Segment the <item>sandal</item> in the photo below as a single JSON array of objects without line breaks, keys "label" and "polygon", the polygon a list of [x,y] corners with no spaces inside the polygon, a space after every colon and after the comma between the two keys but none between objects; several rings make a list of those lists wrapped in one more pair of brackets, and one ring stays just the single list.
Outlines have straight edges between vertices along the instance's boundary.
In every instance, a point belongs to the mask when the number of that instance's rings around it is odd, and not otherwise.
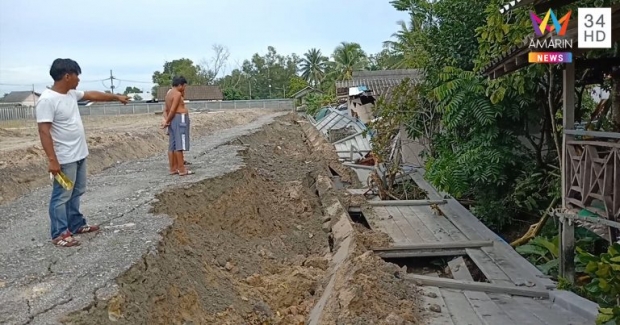
[{"label": "sandal", "polygon": [[169,175],[174,175],[179,174],[178,169],[177,171],[171,172],[169,172]]},{"label": "sandal", "polygon": [[80,242],[73,237],[69,232],[64,233],[66,234],[62,234],[56,238],[52,240],[53,244],[59,247],[68,247],[79,246]]},{"label": "sandal", "polygon": [[82,234],[86,233],[95,232],[99,231],[100,227],[95,225],[87,225],[80,227],[76,233],[77,234]]},{"label": "sandal", "polygon": [[184,173],[180,173],[180,171],[178,175],[181,176],[192,175],[196,173],[190,170],[186,170],[186,172]]},{"label": "sandal", "polygon": [[187,161],[184,161],[184,165],[192,165],[192,163]]}]

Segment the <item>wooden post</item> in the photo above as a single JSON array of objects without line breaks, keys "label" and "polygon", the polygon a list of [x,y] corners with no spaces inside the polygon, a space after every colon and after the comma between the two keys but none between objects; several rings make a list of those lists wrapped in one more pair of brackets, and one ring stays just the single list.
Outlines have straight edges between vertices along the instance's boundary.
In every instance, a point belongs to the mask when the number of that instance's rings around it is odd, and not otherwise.
[{"label": "wooden post", "polygon": [[[575,85],[575,67],[574,63],[567,63],[563,72],[563,130],[570,130],[574,129],[574,113],[575,105],[574,107]],[[562,152],[560,153],[562,157],[561,175],[562,177],[561,181],[562,187],[562,207],[567,208],[567,200],[566,196],[568,192],[567,188],[570,184],[569,176],[567,172],[568,166],[567,167],[568,158],[566,152],[566,146],[567,136],[563,131],[562,140]]]},{"label": "wooden post", "polygon": [[[566,278],[570,283],[574,283],[574,260],[575,252],[574,229],[574,221],[566,218],[560,217],[559,229],[560,241],[560,276]],[[570,130],[574,129],[574,117],[575,75],[575,67],[574,63],[567,63],[563,72],[563,130]],[[567,154],[566,144],[568,135],[563,132],[562,137],[562,152],[560,153],[562,157],[561,175],[562,193],[562,207],[567,209],[567,195],[570,184],[568,169],[569,158]]]},{"label": "wooden post", "polygon": [[575,253],[574,221],[568,218],[560,217],[560,221],[559,225],[560,229],[560,267],[559,274],[571,283],[574,283],[575,269],[574,263]]}]

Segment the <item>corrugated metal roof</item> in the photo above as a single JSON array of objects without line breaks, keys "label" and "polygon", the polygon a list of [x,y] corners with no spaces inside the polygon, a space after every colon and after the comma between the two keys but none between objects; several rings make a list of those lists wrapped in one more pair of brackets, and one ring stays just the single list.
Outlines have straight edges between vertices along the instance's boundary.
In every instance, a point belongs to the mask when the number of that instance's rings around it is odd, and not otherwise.
[{"label": "corrugated metal roof", "polygon": [[[363,136],[360,134],[368,128],[360,121],[346,114],[346,111],[340,111],[333,108],[328,108],[330,112],[315,125],[315,126],[326,138],[330,130],[334,130],[352,127],[354,134],[338,141],[334,142],[337,151],[350,151],[352,145],[355,150],[362,150],[366,152],[371,151],[370,135]],[[349,160],[352,154],[344,152],[337,155],[342,159]]]},{"label": "corrugated metal roof", "polygon": [[380,96],[396,86],[400,85],[403,80],[410,78],[412,83],[417,83],[421,81],[423,75],[421,70],[417,69],[399,69],[395,70],[360,71],[353,71],[352,80],[340,81],[336,81],[337,94],[340,96],[344,96],[348,94],[348,91],[337,91],[347,88],[365,86],[371,90],[375,96]]}]

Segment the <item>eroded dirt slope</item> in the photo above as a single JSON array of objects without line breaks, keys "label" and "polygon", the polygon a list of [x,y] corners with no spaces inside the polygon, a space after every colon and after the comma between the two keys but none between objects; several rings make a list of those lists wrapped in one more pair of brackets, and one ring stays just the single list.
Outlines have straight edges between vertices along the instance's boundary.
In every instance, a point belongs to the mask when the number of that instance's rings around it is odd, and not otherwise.
[{"label": "eroded dirt slope", "polygon": [[[156,255],[149,255],[118,279],[120,293],[109,301],[98,301],[93,305],[66,318],[66,324],[271,324],[291,325],[304,324],[312,308],[321,296],[329,278],[328,269],[331,257],[321,201],[313,185],[319,173],[328,174],[328,164],[338,169],[329,153],[313,153],[293,116],[288,116],[252,135],[240,138],[233,143],[248,146],[243,153],[247,167],[234,173],[161,194],[153,211],[171,215],[175,221],[165,235]],[[338,279],[335,305],[327,309],[326,324],[395,324],[394,320],[413,321],[417,319],[413,285],[402,280],[399,268],[384,262],[374,255],[364,254],[365,248],[361,244],[358,253],[350,258]]]}]

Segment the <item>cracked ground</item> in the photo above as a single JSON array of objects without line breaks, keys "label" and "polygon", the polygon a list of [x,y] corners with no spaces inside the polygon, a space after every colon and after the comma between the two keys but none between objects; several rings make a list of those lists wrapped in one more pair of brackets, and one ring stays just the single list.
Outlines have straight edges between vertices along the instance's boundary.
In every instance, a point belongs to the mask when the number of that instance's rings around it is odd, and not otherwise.
[{"label": "cracked ground", "polygon": [[[181,177],[168,175],[166,157],[162,154],[148,158],[98,167],[103,171],[89,177],[88,191],[82,202],[84,213],[91,222],[103,225],[101,233],[81,235],[83,246],[67,249],[56,248],[49,243],[47,213],[48,188],[38,190],[0,207],[4,223],[0,223],[0,317],[1,324],[219,324],[226,325],[249,324],[304,324],[318,300],[326,292],[326,285],[333,282],[334,288],[319,324],[418,324],[419,320],[415,285],[401,276],[403,270],[370,253],[364,243],[374,241],[377,234],[359,231],[360,245],[343,264],[335,278],[330,266],[333,261],[329,238],[331,217],[314,185],[319,174],[328,175],[331,168],[347,184],[355,177],[339,163],[333,150],[313,150],[298,123],[299,116],[272,112],[253,117],[251,123],[222,130],[216,134],[194,139],[190,159],[196,175]],[[334,190],[330,207],[344,191]]]},{"label": "cracked ground", "polygon": [[[86,307],[96,299],[105,299],[117,291],[115,279],[129,268],[144,255],[153,253],[161,237],[160,233],[173,222],[166,215],[153,215],[148,211],[156,200],[155,195],[171,187],[183,187],[200,180],[224,175],[242,167],[243,162],[237,151],[243,147],[225,144],[241,136],[254,132],[283,113],[253,114],[254,122],[222,130],[215,134],[195,139],[189,159],[196,174],[183,178],[169,176],[167,172],[167,158],[161,154],[144,159],[118,163],[113,162],[109,168],[97,166],[102,172],[88,178],[88,191],[82,201],[82,209],[89,222],[103,226],[102,231],[96,234],[80,235],[83,244],[76,248],[57,248],[50,244],[48,227],[47,206],[50,191],[49,187],[31,191],[16,200],[0,206],[0,285],[0,324],[58,324],[58,317],[72,311]],[[34,170],[30,173],[44,178],[46,173]],[[10,192],[3,183],[3,193]],[[0,173],[10,169],[6,164]],[[162,142],[154,136],[152,142]],[[158,152],[166,151],[164,146]]]}]

